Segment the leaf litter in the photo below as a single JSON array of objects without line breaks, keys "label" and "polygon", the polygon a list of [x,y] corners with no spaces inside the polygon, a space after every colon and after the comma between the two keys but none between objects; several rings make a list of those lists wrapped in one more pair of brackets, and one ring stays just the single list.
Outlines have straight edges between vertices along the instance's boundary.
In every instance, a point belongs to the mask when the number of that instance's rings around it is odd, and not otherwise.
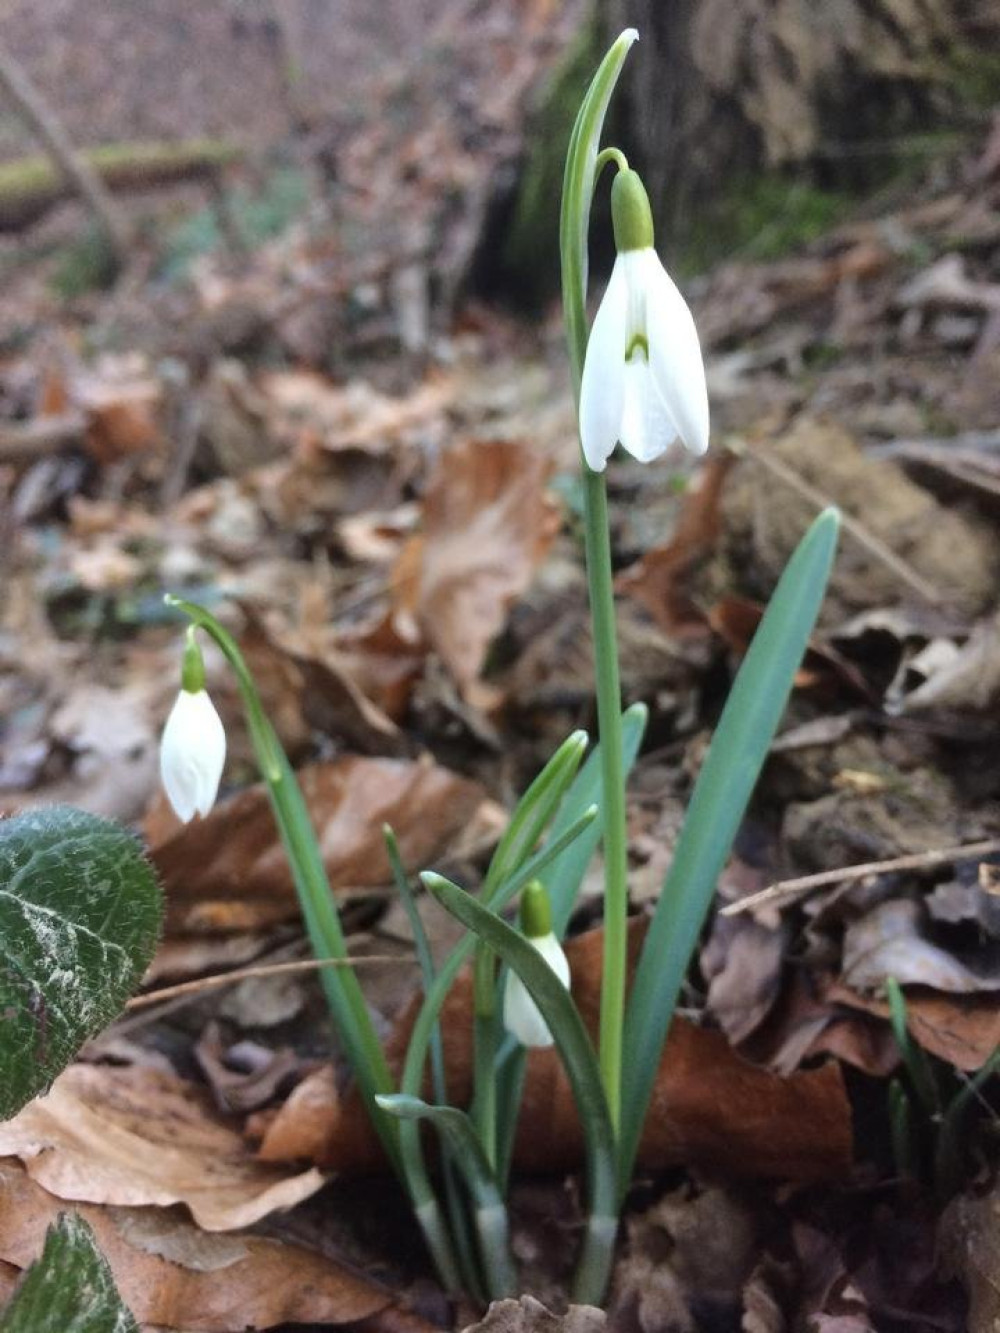
[{"label": "leaf litter", "polygon": [[[238,263],[206,255],[183,284],[60,311],[41,305],[0,370],[0,441],[5,569],[0,786],[5,810],[63,799],[143,824],[168,895],[168,933],[147,985],[241,964],[297,942],[295,902],[231,692],[208,663],[233,746],[227,798],[206,822],[178,829],[156,797],[155,738],[176,683],[178,628],[163,616],[162,591],[184,589],[224,606],[306,785],[354,953],[410,948],[392,908],[378,830],[391,820],[411,871],[433,864],[474,885],[508,807],[558,739],[592,717],[571,405],[552,327],[534,344],[503,315],[468,302],[428,256],[445,252],[456,274],[476,244],[503,135],[468,133],[422,91],[406,116],[348,136],[340,164],[351,228],[297,226]],[[727,904],[780,879],[995,837],[998,831],[995,320],[994,146],[948,176],[930,208],[898,203],[890,216],[848,224],[787,260],[720,265],[695,291],[720,446],[698,475],[611,468],[625,697],[651,703],[650,743],[633,780],[630,807],[636,917],[657,891],[727,683],[792,545],[819,502],[838,501],[850,521],[831,596],[719,896]],[[713,918],[666,1052],[608,1311],[558,1313],[553,1250],[579,1222],[568,1174],[581,1162],[571,1106],[554,1060],[532,1056],[519,1150],[515,1245],[554,1313],[527,1297],[497,1306],[485,1322],[528,1329],[738,1326],[751,1330],[993,1327],[994,1087],[987,1085],[969,1167],[981,1174],[942,1214],[915,1181],[899,1183],[885,1138],[885,1085],[900,1067],[882,990],[889,975],[905,986],[910,1037],[946,1067],[973,1074],[1000,1043],[991,858],[874,874],[737,916]],[[387,1320],[474,1323],[475,1315],[426,1298],[361,1217],[347,1172],[378,1161],[339,1064],[312,977],[300,978],[296,995],[207,992],[127,1020],[1,1133],[0,1290],[39,1253],[46,1228],[69,1199],[92,1226],[128,1301],[148,1326],[217,1329]],[[520,102],[556,36],[534,5],[530,41],[465,53],[468,79],[495,82],[492,125],[521,126]],[[368,987],[395,1055],[411,1017],[417,971],[407,962]],[[450,1001],[447,1048],[456,1086],[468,1086],[468,989],[462,981]],[[357,1209],[350,1265],[329,1229],[334,1197]],[[574,950],[594,951],[594,900],[584,895]],[[445,216],[439,202],[468,188],[469,213]],[[111,357],[83,329],[137,350]],[[594,991],[593,963],[578,962],[577,987]],[[344,1173],[324,1191],[314,1162]]]}]

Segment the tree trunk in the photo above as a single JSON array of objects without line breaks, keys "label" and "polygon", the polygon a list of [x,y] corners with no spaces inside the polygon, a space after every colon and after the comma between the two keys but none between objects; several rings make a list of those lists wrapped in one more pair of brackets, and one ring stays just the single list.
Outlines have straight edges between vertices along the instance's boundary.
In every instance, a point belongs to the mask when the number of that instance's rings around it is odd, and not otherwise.
[{"label": "tree trunk", "polygon": [[638,26],[642,39],[631,56],[618,129],[634,151],[668,240],[717,226],[764,177],[821,192],[862,192],[882,184],[917,153],[940,151],[940,131],[968,124],[1000,95],[1000,39],[1000,8],[963,0],[606,0],[601,7],[608,40],[624,26]]},{"label": "tree trunk", "polygon": [[46,148],[58,170],[89,208],[97,224],[107,237],[116,265],[120,268],[128,255],[128,240],[125,225],[113,201],[97,175],[85,160],[78,155],[62,125],[18,63],[0,46],[0,89],[6,94],[26,123],[37,135]]}]

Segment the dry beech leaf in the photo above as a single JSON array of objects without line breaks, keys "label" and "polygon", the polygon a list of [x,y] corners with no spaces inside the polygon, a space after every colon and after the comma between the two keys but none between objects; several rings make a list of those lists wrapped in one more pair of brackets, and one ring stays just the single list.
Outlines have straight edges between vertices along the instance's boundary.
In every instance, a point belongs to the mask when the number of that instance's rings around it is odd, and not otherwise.
[{"label": "dry beech leaf", "polygon": [[720,533],[720,499],[725,479],[735,460],[732,455],[724,453],[709,458],[696,483],[686,492],[676,527],[669,541],[648,551],[640,560],[619,575],[616,584],[618,590],[632,597],[647,610],[657,624],[669,634],[705,632],[705,616],[691,598],[689,585],[694,569],[713,549]]},{"label": "dry beech leaf", "polygon": [[[381,830],[386,821],[395,829],[405,865],[421,867],[461,856],[497,837],[505,816],[479,784],[427,760],[413,761],[347,756],[329,763],[306,766],[298,774],[334,892],[358,891],[388,885],[391,881]],[[162,801],[147,817],[145,829],[152,857],[168,896],[168,929],[196,931],[248,930],[269,922],[298,918],[299,909],[289,868],[263,785],[255,785],[216,807],[207,818],[181,826]]]},{"label": "dry beech leaf", "polygon": [[394,568],[392,586],[395,615],[416,623],[430,648],[440,656],[466,693],[477,680],[491,642],[504,626],[509,605],[526,590],[560,526],[558,509],[544,488],[551,465],[542,453],[529,442],[498,440],[467,440],[442,453],[423,499],[421,532],[406,544]]},{"label": "dry beech leaf", "polygon": [[186,1204],[197,1224],[207,1231],[227,1231],[249,1226],[276,1210],[287,1209],[315,1193],[323,1184],[322,1174],[314,1169],[293,1174],[263,1165],[250,1156],[241,1136],[222,1123],[201,1090],[176,1076],[146,1068],[126,1068],[77,1064],[64,1071],[47,1095],[32,1102],[12,1120],[0,1125],[0,1155],[20,1157],[32,1178],[60,1199],[129,1206]]},{"label": "dry beech leaf", "polygon": [[[107,1259],[123,1299],[145,1327],[196,1329],[201,1333],[240,1333],[249,1328],[268,1328],[287,1323],[337,1325],[371,1317],[393,1305],[390,1294],[356,1272],[321,1254],[255,1235],[222,1236],[206,1233],[175,1213],[151,1208],[105,1208],[83,1203],[75,1209],[94,1230],[99,1247]],[[40,1254],[48,1225],[66,1208],[65,1203],[31,1179],[15,1160],[0,1160],[0,1297],[9,1272],[25,1268]]]},{"label": "dry beech leaf", "polygon": [[493,1301],[483,1319],[465,1329],[462,1333],[601,1333],[608,1321],[605,1312],[593,1306],[572,1305],[562,1314],[554,1314],[532,1296],[526,1295],[519,1298]]},{"label": "dry beech leaf", "polygon": [[[836,1062],[783,1078],[738,1056],[722,1034],[676,1018],[665,1048],[639,1153],[639,1164],[653,1169],[685,1163],[732,1175],[807,1181],[836,1178],[848,1170],[851,1158],[851,1115],[840,1069]],[[354,1092],[340,1100],[330,1071],[313,1073],[266,1126],[259,1154],[266,1161],[304,1158],[345,1172],[369,1170],[379,1164],[379,1148]],[[555,1051],[536,1050],[529,1055],[523,1107],[514,1159],[524,1171],[547,1171],[573,1168],[582,1162],[582,1139],[573,1099]],[[467,1103],[472,1085],[471,979],[463,973],[446,1002],[442,1025],[449,1091],[457,1105]],[[574,998],[591,1033],[596,1032],[599,1007],[601,931],[596,929],[568,943]],[[416,1013],[412,1005],[398,1024],[389,1042],[389,1056],[399,1063]],[[630,946],[635,957],[642,931],[633,927]]]},{"label": "dry beech leaf", "polygon": [[[928,1051],[963,1071],[974,1072],[983,1066],[1000,1044],[1000,1009],[996,994],[952,996],[921,989],[906,989],[908,1029],[912,1038]],[[843,984],[835,983],[826,988],[824,997],[829,1002],[888,1019],[889,1007],[885,1001],[859,994]]]}]

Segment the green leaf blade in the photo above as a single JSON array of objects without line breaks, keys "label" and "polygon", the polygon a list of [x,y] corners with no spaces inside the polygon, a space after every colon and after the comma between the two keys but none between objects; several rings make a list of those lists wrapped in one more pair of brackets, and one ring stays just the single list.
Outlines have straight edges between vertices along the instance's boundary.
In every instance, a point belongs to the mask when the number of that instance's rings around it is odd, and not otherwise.
[{"label": "green leaf blade", "polygon": [[642,949],[626,1015],[620,1162],[620,1183],[624,1190],[632,1170],[664,1042],[679,992],[724,865],[783,713],[825,593],[839,534],[839,513],[828,508],[813,522],[786,567],[735,681],[697,781],[669,871]]},{"label": "green leaf blade", "polygon": [[48,1230],[42,1254],[26,1273],[0,1321],[0,1333],[139,1333],[138,1324],[119,1296],[109,1266],[97,1246],[90,1228],[77,1214],[65,1213]]},{"label": "green leaf blade", "polygon": [[47,1087],[83,1044],[117,1017],[152,958],[160,932],[163,901],[154,874],[132,835],[111,822],[67,807],[53,807],[0,821],[0,1119],[7,1119]]}]

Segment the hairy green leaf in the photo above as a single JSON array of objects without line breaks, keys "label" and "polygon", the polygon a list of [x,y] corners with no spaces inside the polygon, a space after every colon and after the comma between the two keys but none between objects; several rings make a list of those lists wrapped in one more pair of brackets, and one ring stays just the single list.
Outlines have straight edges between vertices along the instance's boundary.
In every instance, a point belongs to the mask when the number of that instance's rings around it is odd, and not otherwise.
[{"label": "hairy green leaf", "polygon": [[0,1321],[0,1333],[139,1333],[138,1325],[118,1294],[108,1265],[97,1246],[90,1228],[77,1214],[65,1213],[49,1228],[42,1254],[27,1272]]},{"label": "hairy green leaf", "polygon": [[118,1015],[152,958],[162,919],[162,899],[155,877],[135,838],[109,821],[64,806],[25,813],[0,823],[0,1119],[9,1118],[34,1096],[45,1090],[86,1040],[100,1032]]}]

